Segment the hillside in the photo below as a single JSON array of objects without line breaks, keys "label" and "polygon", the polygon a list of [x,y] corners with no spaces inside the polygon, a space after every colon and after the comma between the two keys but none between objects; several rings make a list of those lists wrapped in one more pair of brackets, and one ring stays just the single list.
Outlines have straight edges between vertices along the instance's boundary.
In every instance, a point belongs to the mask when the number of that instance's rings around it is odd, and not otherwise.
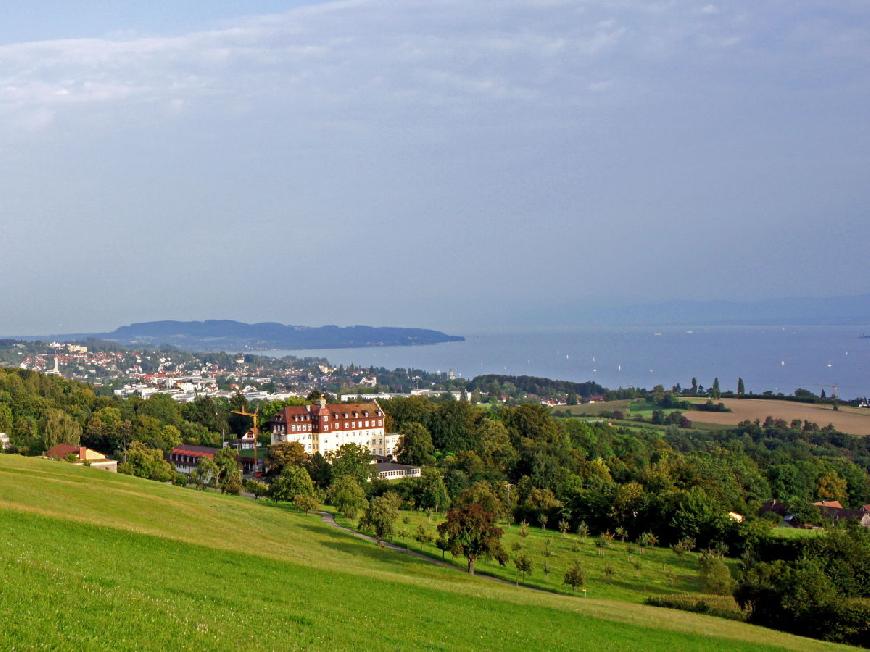
[{"label": "hillside", "polygon": [[421,345],[463,340],[461,336],[448,335],[439,331],[419,328],[375,327],[358,325],[345,327],[331,325],[312,327],[274,323],[257,323],[251,324],[230,320],[180,321],[165,320],[126,325],[106,333],[81,333],[24,338],[29,339],[59,339],[65,341],[96,339],[128,345],[146,345],[151,346],[170,345],[184,350],[197,351],[224,351],[286,349],[290,350]]},{"label": "hillside", "polygon": [[770,649],[823,650],[837,647],[731,621],[613,601],[577,598],[519,588],[429,564],[375,546],[328,527],[315,515],[307,516],[245,499],[201,492],[44,460],[0,455],[0,581],[5,590],[0,593],[0,648],[50,647],[57,649],[349,649],[647,649],[651,650]]}]

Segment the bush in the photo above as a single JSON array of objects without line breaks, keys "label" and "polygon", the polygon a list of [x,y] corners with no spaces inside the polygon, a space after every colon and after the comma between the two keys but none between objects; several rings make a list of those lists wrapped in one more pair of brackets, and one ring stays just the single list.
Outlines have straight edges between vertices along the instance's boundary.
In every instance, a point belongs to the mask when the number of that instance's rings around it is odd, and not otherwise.
[{"label": "bush", "polygon": [[649,597],[645,600],[645,604],[658,607],[677,609],[691,612],[711,615],[719,617],[742,621],[747,618],[732,596],[687,594]]},{"label": "bush", "polygon": [[717,595],[730,595],[732,591],[734,583],[729,570],[723,559],[718,555],[709,551],[707,551],[700,556],[699,561],[700,569],[699,574],[702,587],[705,592]]}]

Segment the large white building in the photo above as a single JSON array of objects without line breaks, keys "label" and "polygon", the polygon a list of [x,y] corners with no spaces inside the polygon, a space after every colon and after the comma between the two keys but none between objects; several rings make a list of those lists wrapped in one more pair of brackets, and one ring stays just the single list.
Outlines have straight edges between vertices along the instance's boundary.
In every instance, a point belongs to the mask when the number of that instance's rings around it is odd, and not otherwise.
[{"label": "large white building", "polygon": [[376,401],[368,403],[341,403],[327,404],[324,398],[318,404],[284,407],[271,421],[271,444],[298,441],[308,454],[319,453],[324,456],[339,449],[344,444],[355,444],[365,447],[374,455],[391,457],[398,445],[399,435],[385,432],[384,421],[385,415]]}]

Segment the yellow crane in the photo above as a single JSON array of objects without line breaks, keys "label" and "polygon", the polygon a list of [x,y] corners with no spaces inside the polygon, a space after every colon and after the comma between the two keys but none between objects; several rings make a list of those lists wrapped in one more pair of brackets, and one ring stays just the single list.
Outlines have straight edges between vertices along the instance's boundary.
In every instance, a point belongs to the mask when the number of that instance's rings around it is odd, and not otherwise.
[{"label": "yellow crane", "polygon": [[246,411],[244,408],[240,410],[233,410],[232,413],[238,415],[252,418],[253,426],[250,432],[252,433],[254,441],[253,450],[253,466],[255,473],[257,466],[257,449],[259,442],[259,407],[253,413]]}]

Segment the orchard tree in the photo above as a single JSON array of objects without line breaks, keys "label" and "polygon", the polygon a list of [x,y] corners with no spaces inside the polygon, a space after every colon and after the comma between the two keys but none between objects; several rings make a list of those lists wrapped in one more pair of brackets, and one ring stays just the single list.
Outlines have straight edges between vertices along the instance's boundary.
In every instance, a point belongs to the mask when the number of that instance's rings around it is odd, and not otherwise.
[{"label": "orchard tree", "polygon": [[298,496],[312,496],[314,493],[314,486],[312,481],[306,470],[300,466],[291,465],[284,468],[279,476],[273,480],[270,489],[270,496],[277,501],[292,502]]},{"label": "orchard tree", "polygon": [[336,477],[327,494],[328,501],[342,514],[348,518],[355,519],[359,513],[366,507],[367,503],[364,490],[352,476],[345,475]]},{"label": "orchard tree", "polygon": [[372,531],[380,542],[391,537],[395,531],[395,525],[398,515],[401,498],[395,493],[391,491],[381,496],[374,497],[370,500],[359,525],[360,529]]},{"label": "orchard tree", "polygon": [[438,526],[439,531],[447,536],[450,550],[454,556],[463,556],[467,561],[468,573],[473,575],[476,560],[481,557],[503,556],[500,540],[503,532],[500,528],[495,525],[495,515],[477,504],[471,504],[448,510],[446,521]]},{"label": "orchard tree", "polygon": [[517,579],[516,583],[518,586],[521,579],[524,583],[526,575],[532,574],[533,566],[532,560],[524,552],[514,557],[514,563],[517,573]]},{"label": "orchard tree", "polygon": [[267,475],[271,477],[278,477],[287,466],[299,466],[305,463],[307,458],[304,447],[301,443],[295,441],[291,442],[282,442],[269,447],[266,463]]},{"label": "orchard tree", "polygon": [[563,584],[570,586],[573,593],[579,587],[585,585],[585,575],[579,561],[575,560],[566,570],[563,580]]}]

